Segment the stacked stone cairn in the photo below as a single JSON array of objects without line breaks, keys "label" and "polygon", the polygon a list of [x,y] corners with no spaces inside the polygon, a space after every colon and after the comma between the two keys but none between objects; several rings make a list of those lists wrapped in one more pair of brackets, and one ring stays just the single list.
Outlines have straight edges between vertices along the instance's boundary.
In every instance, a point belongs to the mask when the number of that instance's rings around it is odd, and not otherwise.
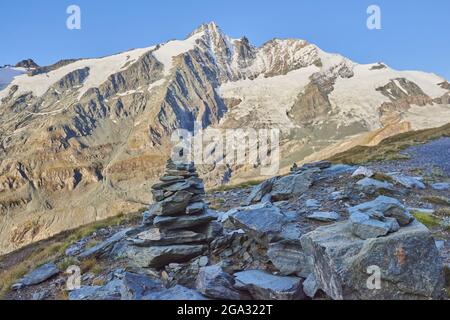
[{"label": "stacked stone cairn", "polygon": [[139,234],[131,240],[135,246],[145,250],[135,253],[140,256],[136,260],[140,261],[141,267],[162,268],[172,263],[183,263],[203,254],[208,250],[209,244],[216,236],[222,232],[221,225],[216,221],[217,217],[212,211],[208,210],[204,200],[205,191],[203,182],[199,177],[193,164],[176,164],[168,159],[165,175],[160,178],[160,183],[155,184],[152,188],[154,203],[144,218],[144,231]]}]

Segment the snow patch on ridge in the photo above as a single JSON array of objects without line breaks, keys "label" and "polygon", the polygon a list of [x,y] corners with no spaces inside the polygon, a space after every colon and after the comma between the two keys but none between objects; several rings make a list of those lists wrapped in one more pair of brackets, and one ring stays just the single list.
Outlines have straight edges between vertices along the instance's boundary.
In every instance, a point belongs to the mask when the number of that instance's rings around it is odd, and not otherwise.
[{"label": "snow patch on ridge", "polygon": [[200,32],[200,33],[195,34],[185,40],[176,40],[170,41],[160,46],[160,48],[154,51],[153,54],[157,60],[161,62],[164,66],[164,74],[165,76],[169,75],[171,70],[173,66],[173,58],[191,50],[195,48],[196,41],[205,33]]},{"label": "snow patch on ridge", "polygon": [[166,83],[166,79],[163,78],[163,79],[158,80],[150,84],[148,88],[148,91],[152,91],[153,89],[163,85]]},{"label": "snow patch on ridge", "polygon": [[338,111],[343,121],[352,122],[356,119],[364,120],[373,129],[379,128],[379,117],[378,108],[385,102],[390,102],[389,99],[376,89],[386,85],[392,80],[399,78],[405,78],[417,84],[426,94],[432,98],[440,97],[445,94],[446,90],[439,87],[437,84],[445,80],[437,75],[413,71],[397,71],[390,68],[386,68],[375,70],[370,69],[377,64],[367,64],[363,65],[355,64],[353,70],[355,75],[350,78],[338,78],[334,86],[334,90],[329,97],[334,110]]},{"label": "snow patch on ridge", "polygon": [[137,49],[106,57],[93,59],[85,59],[77,61],[47,73],[40,74],[33,76],[29,76],[26,74],[18,75],[9,85],[9,86],[0,92],[0,99],[7,95],[9,88],[13,85],[18,85],[19,88],[15,95],[31,92],[37,97],[39,97],[46,93],[49,88],[68,74],[76,70],[83,69],[89,67],[89,75],[82,86],[79,89],[79,98],[91,88],[97,87],[106,81],[110,75],[117,73],[123,70],[125,65],[129,66],[133,62],[137,61],[140,57],[154,48],[154,47],[145,48]]},{"label": "snow patch on ridge", "polygon": [[298,95],[310,81],[309,77],[320,70],[317,66],[310,66],[287,73],[289,74],[266,78],[262,75],[254,80],[247,79],[234,82],[228,82],[222,85],[218,90],[223,98],[235,98],[243,100],[240,104],[230,110],[222,121],[226,121],[227,118],[231,117],[238,121],[243,118],[251,115],[250,122],[259,121],[261,123],[274,125],[280,127],[280,129],[288,129],[295,126],[288,117],[287,112],[294,103]]}]

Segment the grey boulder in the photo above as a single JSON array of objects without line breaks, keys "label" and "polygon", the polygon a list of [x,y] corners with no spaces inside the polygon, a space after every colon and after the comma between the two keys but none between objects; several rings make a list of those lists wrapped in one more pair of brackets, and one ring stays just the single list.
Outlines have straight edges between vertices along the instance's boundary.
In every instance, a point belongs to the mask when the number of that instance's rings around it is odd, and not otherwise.
[{"label": "grey boulder", "polygon": [[123,277],[120,290],[122,300],[143,300],[145,296],[154,291],[159,291],[164,289],[163,284],[158,280],[153,279],[148,277],[148,276],[126,272]]},{"label": "grey boulder", "polygon": [[122,281],[117,279],[109,282],[103,286],[84,286],[78,289],[74,290],[69,293],[69,300],[121,300],[121,291]]},{"label": "grey boulder", "polygon": [[152,292],[145,296],[142,300],[162,300],[160,301],[167,300],[171,301],[200,300],[209,300],[198,292],[180,285],[177,285],[171,288],[158,291]]},{"label": "grey boulder", "polygon": [[350,220],[349,218],[352,233],[362,239],[376,238],[387,235],[391,230],[391,224],[375,219],[371,219],[369,215],[362,213],[355,213],[350,216]]},{"label": "grey boulder", "polygon": [[316,274],[313,273],[309,274],[303,283],[303,290],[306,296],[313,298],[315,297],[320,288],[318,283],[315,277],[315,275]]},{"label": "grey boulder", "polygon": [[311,169],[316,168],[322,170],[330,168],[332,165],[332,163],[330,161],[325,160],[321,161],[305,164],[300,168],[303,169]]},{"label": "grey boulder", "polygon": [[246,298],[245,294],[238,290],[234,288],[235,279],[229,274],[225,273],[219,265],[215,265],[201,268],[197,277],[196,283],[196,287],[199,292],[206,296],[214,299],[227,300],[242,300]]},{"label": "grey boulder", "polygon": [[241,228],[245,231],[254,236],[257,241],[263,244],[267,244],[277,237],[282,230],[284,225],[287,221],[286,217],[281,212],[279,208],[275,206],[267,206],[256,209],[238,211],[228,217],[236,227]]},{"label": "grey boulder", "polygon": [[370,194],[374,193],[378,191],[391,191],[391,192],[395,190],[393,184],[389,183],[390,182],[380,181],[375,179],[369,178],[364,178],[356,183],[357,188],[358,188],[363,191]]},{"label": "grey boulder", "polygon": [[450,183],[436,183],[432,185],[432,187],[434,190],[443,191],[450,190]]},{"label": "grey boulder", "polygon": [[313,182],[313,176],[314,170],[308,170],[298,174],[293,174],[277,179],[273,184],[271,195],[273,201],[279,201],[286,200],[292,197],[297,196],[302,194],[310,188]]},{"label": "grey boulder", "polygon": [[201,233],[197,233],[193,231],[183,230],[176,230],[162,231],[157,228],[151,228],[144,231],[137,235],[137,237],[126,239],[137,246],[161,246],[173,244],[186,244],[200,242],[207,240],[207,235]]},{"label": "grey boulder", "polygon": [[321,175],[324,176],[333,176],[345,174],[353,172],[355,170],[354,166],[347,165],[343,164],[336,164],[334,165],[333,165],[329,168],[322,170]]},{"label": "grey boulder", "polygon": [[352,177],[365,177],[370,178],[374,175],[374,171],[370,169],[363,166],[360,166],[353,172]]},{"label": "grey boulder", "polygon": [[48,263],[39,267],[31,272],[27,274],[15,284],[11,287],[14,289],[20,289],[27,286],[31,286],[39,284],[57,275],[60,271],[56,265],[52,263]]},{"label": "grey boulder", "polygon": [[406,188],[411,189],[422,189],[420,190],[427,189],[425,185],[419,178],[401,175],[393,174],[391,175],[390,175],[395,182],[401,185]]},{"label": "grey boulder", "polygon": [[267,252],[267,255],[272,263],[275,267],[279,271],[281,275],[296,275],[300,276],[305,277],[311,272],[312,268],[304,253],[301,245],[299,240],[295,241],[284,240],[276,243],[271,243]]},{"label": "grey boulder", "polygon": [[400,226],[405,226],[412,222],[414,218],[409,212],[406,207],[401,204],[397,199],[389,197],[384,196],[380,196],[372,201],[363,203],[359,205],[349,208],[348,211],[350,215],[357,213],[362,213],[367,215],[373,219],[383,220],[384,217],[390,217],[395,218],[398,222]]},{"label": "grey boulder", "polygon": [[338,213],[334,212],[315,212],[307,217],[308,219],[315,220],[323,222],[335,222],[339,220],[340,219],[340,215]]},{"label": "grey boulder", "polygon": [[273,183],[277,179],[274,178],[266,180],[265,181],[258,185],[252,188],[252,190],[250,194],[247,198],[245,202],[248,205],[254,204],[262,201],[263,198],[272,191]]},{"label": "grey boulder", "polygon": [[189,204],[192,197],[193,197],[193,193],[181,190],[183,191],[178,191],[171,196],[161,201],[154,204],[152,210],[153,214],[160,216],[181,215],[186,213],[186,208]]},{"label": "grey boulder", "polygon": [[236,282],[235,287],[240,290],[247,290],[255,300],[302,300],[306,297],[303,292],[302,285],[303,280],[301,278],[293,277],[276,276],[261,270],[247,270],[249,271],[244,271],[234,274]]},{"label": "grey boulder", "polygon": [[170,175],[165,175],[160,178],[160,181],[165,182],[172,182],[177,181],[175,182],[182,181],[184,178],[184,176]]},{"label": "grey boulder", "polygon": [[186,209],[186,213],[190,215],[191,214],[197,214],[202,213],[205,211],[206,207],[204,202],[195,202],[190,204],[189,204]]},{"label": "grey boulder", "polygon": [[49,297],[50,293],[51,293],[50,290],[46,289],[45,289],[34,293],[32,296],[32,300],[36,301],[40,301],[44,300]]},{"label": "grey boulder", "polygon": [[71,257],[78,255],[83,249],[87,241],[78,241],[78,242],[71,245],[65,250],[65,255]]},{"label": "grey boulder", "polygon": [[201,234],[205,236],[207,241],[210,242],[217,238],[222,236],[223,234],[223,225],[218,221],[212,221],[207,225],[200,230]]},{"label": "grey boulder", "polygon": [[304,233],[299,224],[293,223],[286,223],[288,224],[284,224],[282,228],[280,233],[276,234],[271,240],[271,242],[284,241],[282,240],[296,241],[298,242],[300,238]]},{"label": "grey boulder", "polygon": [[160,268],[172,263],[179,263],[189,261],[189,260],[202,254],[208,247],[204,245],[172,245],[168,246],[138,247],[131,246],[127,251],[127,256],[131,264],[137,267],[149,268]]},{"label": "grey boulder", "polygon": [[188,215],[173,217],[159,216],[154,219],[154,226],[161,229],[168,230],[187,229],[204,225],[212,221],[217,219],[217,216],[210,212],[199,215],[195,215],[187,216]]},{"label": "grey boulder", "polygon": [[320,208],[320,202],[318,200],[314,199],[309,199],[305,202],[305,206],[310,209],[316,209]]},{"label": "grey boulder", "polygon": [[115,234],[104,241],[98,244],[93,247],[86,250],[80,254],[79,253],[79,258],[84,259],[88,258],[92,256],[100,255],[104,253],[108,250],[116,243],[123,239],[131,230],[132,232],[132,228],[128,228],[115,233]]},{"label": "grey boulder", "polygon": [[[318,228],[302,237],[301,242],[306,255],[312,258],[314,266],[314,274],[320,288],[330,297],[335,300],[348,299],[380,299],[384,300],[401,299],[437,299],[441,296],[443,287],[443,273],[442,262],[432,236],[426,227],[416,221],[396,232],[383,237],[363,240],[353,235],[348,224],[344,222]],[[380,281],[378,286],[373,286],[372,277],[374,270],[379,270]]]}]

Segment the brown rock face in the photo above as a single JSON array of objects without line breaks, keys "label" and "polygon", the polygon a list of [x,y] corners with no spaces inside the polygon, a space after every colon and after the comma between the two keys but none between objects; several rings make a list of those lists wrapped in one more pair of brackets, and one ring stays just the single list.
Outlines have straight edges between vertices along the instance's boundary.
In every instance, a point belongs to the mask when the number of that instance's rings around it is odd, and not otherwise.
[{"label": "brown rock face", "polygon": [[437,84],[442,88],[448,90],[450,90],[450,83],[448,81],[444,81],[444,82]]},{"label": "brown rock face", "polygon": [[313,121],[321,118],[327,115],[328,112],[331,111],[331,106],[330,102],[328,98],[328,93],[322,88],[317,84],[311,83],[305,88],[305,92],[300,94],[297,99],[295,103],[289,113],[289,117],[293,119],[297,123],[303,124],[305,125],[309,124]]},{"label": "brown rock face", "polygon": [[[195,50],[174,58],[174,70],[163,79],[163,66],[150,51],[137,60],[128,62],[120,72],[110,75],[107,80],[97,88],[91,88],[79,98],[77,88],[82,86],[92,71],[88,68],[81,68],[66,75],[39,97],[30,92],[17,96],[18,86],[12,86],[1,104],[0,117],[0,254],[9,252],[27,244],[85,224],[119,214],[141,210],[152,200],[148,192],[149,184],[163,172],[165,160],[169,154],[171,133],[178,128],[192,129],[195,121],[200,121],[205,126],[218,122],[226,110],[225,104],[215,92],[218,71],[204,68],[200,61],[212,61],[203,51]],[[70,65],[76,60],[63,62],[50,68],[46,72]],[[159,81],[153,90],[136,90],[136,88],[147,88]],[[39,229],[27,225],[39,225]]]},{"label": "brown rock face", "polygon": [[380,106],[381,122],[386,125],[399,120],[401,113],[408,110],[413,105],[424,106],[429,104],[433,104],[433,100],[422,91],[422,89],[413,82],[403,78],[391,80],[387,85],[376,89],[392,101],[384,103]]},{"label": "brown rock face", "polygon": [[[341,56],[327,53],[303,40],[287,39],[274,39],[256,49],[246,38],[232,39],[226,35],[213,23],[201,27],[193,33],[196,37],[183,41],[184,51],[170,50],[160,56],[157,51],[172,46],[171,42],[142,50],[137,56],[132,51],[117,55],[126,57],[123,64],[112,70],[98,67],[98,63],[116,56],[95,59],[63,60],[49,66],[31,68],[27,74],[18,76],[9,84],[1,84],[0,97],[0,255],[66,230],[122,213],[143,210],[152,199],[148,191],[164,170],[165,161],[170,155],[172,133],[178,129],[192,130],[197,121],[203,128],[232,129],[279,128],[283,130],[281,138],[281,167],[287,167],[306,158],[323,155],[328,146],[337,151],[346,138],[373,133],[377,136],[410,128],[402,114],[412,104],[424,105],[443,104],[448,100],[448,93],[430,98],[418,86],[399,75],[387,66],[371,68],[370,74],[385,73],[386,79],[397,79],[380,90],[380,95],[367,91],[359,93],[374,98],[368,107],[358,98],[356,105],[347,107],[354,97],[343,94],[344,99],[334,96],[340,84],[352,79],[372,84],[372,79],[364,72],[358,75],[357,71],[362,67]],[[197,168],[206,185],[213,186],[226,182],[238,183],[259,178],[259,169],[248,163],[243,165],[208,164]],[[438,79],[434,84],[440,90],[448,87],[448,83]],[[92,80],[101,77],[101,82],[93,84]],[[378,109],[387,96],[390,100]],[[379,134],[381,125],[388,129]]]},{"label": "brown rock face", "polygon": [[330,74],[318,73],[314,73],[310,78],[311,82],[306,86],[303,92],[299,94],[294,104],[288,113],[288,115],[294,122],[304,126],[309,125],[314,121],[325,118],[332,110],[332,106],[328,96],[333,92],[335,83],[338,78],[350,78],[354,75],[352,70],[344,63],[343,64],[339,64],[332,69]]}]

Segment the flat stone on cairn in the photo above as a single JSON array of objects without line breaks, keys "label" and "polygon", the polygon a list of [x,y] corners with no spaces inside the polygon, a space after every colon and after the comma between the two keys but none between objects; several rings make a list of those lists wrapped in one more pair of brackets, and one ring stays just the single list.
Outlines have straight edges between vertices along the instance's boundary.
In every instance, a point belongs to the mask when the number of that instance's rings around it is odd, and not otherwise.
[{"label": "flat stone on cairn", "polygon": [[129,240],[133,244],[134,248],[131,259],[140,267],[162,268],[168,264],[185,262],[201,254],[207,250],[209,244],[214,238],[218,228],[212,221],[216,220],[216,216],[208,212],[204,199],[205,191],[203,182],[198,176],[194,164],[176,164],[169,159],[166,166],[166,174],[160,178],[161,182],[154,185],[152,191],[155,203],[151,205],[149,213],[152,223],[147,229]]}]

